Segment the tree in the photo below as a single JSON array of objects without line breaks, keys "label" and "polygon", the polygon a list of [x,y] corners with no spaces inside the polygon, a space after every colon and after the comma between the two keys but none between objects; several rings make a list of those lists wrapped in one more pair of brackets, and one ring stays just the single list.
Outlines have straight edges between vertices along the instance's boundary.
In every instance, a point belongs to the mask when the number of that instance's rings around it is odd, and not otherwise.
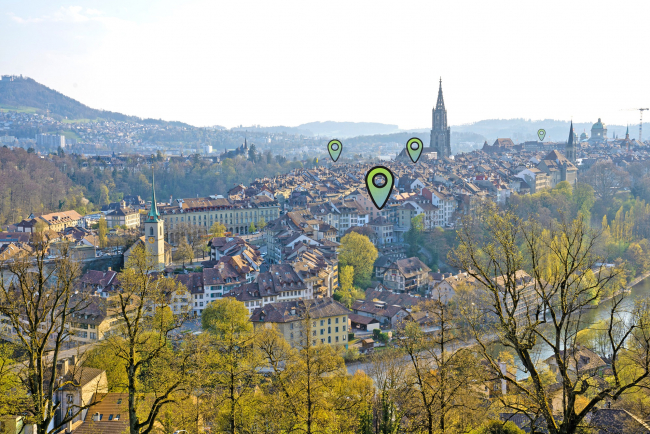
[{"label": "tree", "polygon": [[354,232],[350,232],[341,239],[341,245],[339,253],[339,266],[343,267],[348,265],[353,267],[355,273],[354,284],[362,288],[366,288],[370,283],[374,263],[378,256],[377,248],[370,242],[369,238]]},{"label": "tree", "polygon": [[253,234],[257,230],[253,222],[252,221],[249,227],[249,233]]},{"label": "tree", "polygon": [[182,238],[180,243],[176,251],[176,260],[181,260],[184,269],[185,260],[186,261],[192,262],[194,258],[194,251],[190,245],[186,242],[184,238]]},{"label": "tree", "polygon": [[189,222],[180,223],[176,226],[177,232],[181,239],[181,244],[183,240],[191,247],[193,254],[193,258],[198,253],[203,251],[202,247],[207,243],[208,236],[207,227],[200,224],[193,223]]},{"label": "tree", "polygon": [[419,324],[412,321],[405,322],[395,331],[397,345],[407,357],[410,365],[406,374],[409,399],[405,412],[411,429],[421,430],[430,434],[462,431],[465,427],[480,423],[483,415],[478,416],[472,411],[473,407],[479,408],[479,398],[471,385],[481,380],[477,375],[477,363],[472,353],[467,348],[458,348],[460,341],[457,314],[453,306],[443,304],[440,300],[430,300],[418,305],[417,311],[425,312],[428,324],[437,330],[431,334],[424,333]]},{"label": "tree", "polygon": [[588,171],[586,171],[583,177],[584,182],[592,186],[597,196],[605,203],[609,203],[619,189],[629,185],[629,174],[610,161],[599,161],[592,166]]},{"label": "tree", "polygon": [[369,371],[370,375],[375,381],[377,393],[374,404],[376,417],[377,434],[397,434],[401,429],[402,420],[406,409],[404,395],[403,391],[406,390],[407,384],[405,380],[403,363],[404,353],[394,347],[385,351],[374,353],[371,357]]},{"label": "tree", "polygon": [[478,428],[471,431],[470,430],[470,434],[523,434],[526,432],[519,428],[514,423],[509,421],[504,423],[500,421],[494,420],[489,420],[482,425]]},{"label": "tree", "polygon": [[255,388],[260,379],[259,370],[262,360],[254,345],[256,338],[247,308],[233,297],[225,297],[209,304],[202,314],[202,326],[212,337],[210,344],[213,350],[209,369],[213,374],[207,383],[219,431],[233,433],[247,432],[255,419],[250,415],[254,412]]},{"label": "tree", "polygon": [[259,230],[259,231],[263,231],[267,224],[263,216],[259,218],[257,226]]},{"label": "tree", "polygon": [[411,225],[409,229],[404,236],[405,241],[409,244],[408,255],[410,257],[418,256],[419,251],[424,241],[424,213],[416,216],[411,219]]},{"label": "tree", "polygon": [[257,160],[256,146],[253,144],[251,144],[249,148],[248,155],[248,159],[253,162],[256,162]]},{"label": "tree", "polygon": [[[63,372],[59,363],[63,351],[71,337],[70,323],[75,314],[83,312],[89,305],[88,297],[76,293],[74,284],[80,273],[79,265],[70,259],[67,244],[59,247],[60,254],[53,264],[46,264],[45,259],[50,246],[46,238],[37,233],[34,236],[34,254],[16,259],[13,263],[1,264],[8,269],[8,274],[0,277],[0,314],[4,316],[5,328],[11,327],[18,352],[25,354],[26,363],[17,373],[21,384],[16,390],[18,396],[24,391],[27,396],[13,414],[27,414],[25,423],[35,423],[37,434],[47,434],[56,432],[97,402],[82,403],[55,421],[55,416],[61,405],[55,398],[56,390],[73,382],[74,375],[81,375],[81,368],[74,365],[71,372]],[[0,384],[13,379],[5,375]],[[100,385],[96,385],[96,392],[100,392]]]},{"label": "tree", "polygon": [[128,393],[129,434],[147,434],[153,431],[158,415],[167,405],[180,402],[188,398],[186,383],[192,369],[193,342],[188,336],[180,348],[174,349],[171,344],[169,334],[181,325],[185,315],[176,316],[163,313],[169,309],[169,302],[175,293],[186,293],[186,288],[175,280],[152,273],[157,268],[152,258],[142,246],[137,246],[133,250],[127,262],[125,270],[119,274],[120,289],[112,302],[117,306],[117,319],[121,325],[118,330],[105,339],[104,344],[114,357],[120,360],[126,371],[126,389]]},{"label": "tree", "polygon": [[[475,218],[466,218],[458,231],[459,246],[449,255],[453,265],[464,270],[476,279],[478,291],[482,292],[488,301],[485,306],[459,301],[463,317],[482,356],[499,378],[509,383],[521,399],[516,410],[543,416],[550,434],[573,433],[585,425],[585,416],[605,400],[615,400],[625,394],[646,386],[650,373],[650,315],[646,300],[633,306],[627,316],[623,315],[624,297],[619,288],[607,289],[619,271],[605,268],[594,250],[599,233],[589,228],[583,219],[555,223],[543,228],[533,220],[524,221],[509,211],[499,212],[494,205],[486,205]],[[607,351],[611,356],[612,378],[604,383],[593,381],[594,372],[582,369],[577,362],[579,355],[577,344],[578,332],[587,325],[581,313],[610,289],[616,295],[605,304],[608,312],[605,328],[609,338]],[[519,362],[530,375],[530,382],[522,384],[502,373],[490,349],[495,337],[498,342],[513,350]],[[563,398],[560,408],[551,408],[551,398],[544,384],[543,375],[534,355],[538,351],[549,351],[556,367]],[[530,276],[521,272],[525,268],[531,272]]]},{"label": "tree", "polygon": [[223,237],[225,234],[226,228],[223,224],[219,222],[216,222],[211,226],[210,231],[210,236],[213,237]]},{"label": "tree", "polygon": [[267,399],[272,400],[272,409],[283,408],[281,415],[275,412],[273,420],[266,419],[270,432],[298,432],[309,434],[324,432],[337,432],[335,427],[349,424],[350,414],[361,414],[365,405],[372,395],[371,380],[362,374],[349,378],[346,374],[343,360],[332,345],[312,343],[312,336],[316,323],[306,307],[300,309],[300,325],[294,330],[294,334],[298,333],[303,339],[295,340],[293,348],[274,327],[261,329],[257,344],[267,367],[272,372],[271,381],[266,387]]},{"label": "tree", "polygon": [[107,246],[107,223],[105,217],[102,215],[99,220],[98,227],[99,245],[103,248]]},{"label": "tree", "polygon": [[104,184],[103,183],[100,187],[100,191],[99,204],[102,205],[107,205],[110,203],[109,196],[109,191],[108,187]]},{"label": "tree", "polygon": [[350,266],[344,266],[340,268],[339,275],[339,282],[340,286],[338,291],[335,293],[336,299],[349,308],[350,308],[356,299],[361,299],[365,298],[365,293],[357,288],[353,286],[354,274],[354,267]]}]

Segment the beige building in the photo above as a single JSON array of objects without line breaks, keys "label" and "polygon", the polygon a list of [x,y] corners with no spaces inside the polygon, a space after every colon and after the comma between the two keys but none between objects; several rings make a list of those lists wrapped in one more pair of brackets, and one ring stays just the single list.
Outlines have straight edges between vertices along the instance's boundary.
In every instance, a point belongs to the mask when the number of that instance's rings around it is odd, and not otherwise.
[{"label": "beige building", "polygon": [[54,232],[60,232],[68,227],[81,226],[82,216],[74,210],[45,214],[37,217],[32,214],[26,219],[16,225],[16,232],[30,232],[32,233],[36,231],[36,225],[41,222],[45,224],[47,229]]},{"label": "beige building", "polygon": [[251,223],[257,227],[262,219],[267,223],[279,217],[279,202],[263,195],[237,201],[224,198],[218,198],[214,196],[201,198],[177,199],[175,204],[160,207],[160,217],[166,226],[166,240],[175,245],[181,240],[179,230],[186,224],[202,227],[206,234],[213,224],[217,222],[222,223],[232,235],[241,234],[248,234]]},{"label": "beige building", "polygon": [[112,211],[106,215],[107,227],[112,228],[118,226],[126,226],[127,229],[138,228],[141,222],[139,212],[129,208],[121,208]]},{"label": "beige building", "polygon": [[293,346],[305,345],[308,341],[313,346],[320,344],[348,346],[348,315],[352,312],[344,306],[329,297],[324,297],[311,300],[271,303],[255,310],[250,319],[253,323],[255,328],[276,326],[285,339]]}]

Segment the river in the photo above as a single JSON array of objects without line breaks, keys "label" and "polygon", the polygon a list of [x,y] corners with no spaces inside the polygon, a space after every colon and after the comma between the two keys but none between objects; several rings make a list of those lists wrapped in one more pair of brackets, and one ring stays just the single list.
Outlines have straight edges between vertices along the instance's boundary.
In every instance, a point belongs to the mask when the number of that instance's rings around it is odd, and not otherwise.
[{"label": "river", "polygon": [[[645,278],[631,288],[630,292],[625,295],[625,298],[619,310],[623,312],[629,312],[637,300],[641,300],[647,298],[650,294],[650,278]],[[584,325],[583,329],[589,328],[592,325],[608,318],[611,306],[612,300],[606,300],[584,311],[581,320]],[[553,355],[553,352],[545,345],[538,344],[534,352],[536,361],[542,361]],[[362,370],[367,373],[370,365],[366,362],[350,364],[347,367],[348,373],[353,374],[358,370]],[[528,376],[521,365],[518,366],[517,378],[522,379]],[[409,361],[404,357],[404,364]],[[518,362],[517,358],[515,355],[515,361]]]}]

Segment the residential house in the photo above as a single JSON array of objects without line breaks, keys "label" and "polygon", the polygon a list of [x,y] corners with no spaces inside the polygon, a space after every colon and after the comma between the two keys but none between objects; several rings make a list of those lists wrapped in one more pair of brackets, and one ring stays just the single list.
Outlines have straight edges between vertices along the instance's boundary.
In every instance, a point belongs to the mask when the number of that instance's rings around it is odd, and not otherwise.
[{"label": "residential house", "polygon": [[428,289],[429,282],[428,273],[432,270],[416,257],[397,260],[389,265],[383,275],[383,283],[386,288],[395,292],[415,292]]}]

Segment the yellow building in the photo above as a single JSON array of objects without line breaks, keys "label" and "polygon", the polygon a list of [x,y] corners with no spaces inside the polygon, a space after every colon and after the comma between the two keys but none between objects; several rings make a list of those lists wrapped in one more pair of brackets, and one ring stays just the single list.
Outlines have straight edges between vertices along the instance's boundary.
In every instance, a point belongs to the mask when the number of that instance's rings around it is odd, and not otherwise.
[{"label": "yellow building", "polygon": [[286,302],[271,303],[255,310],[250,319],[255,328],[276,326],[285,339],[293,346],[304,345],[307,339],[312,345],[324,344],[348,346],[348,315],[352,312],[341,304],[328,297],[309,300],[301,300]]},{"label": "yellow building", "polygon": [[224,225],[227,231],[234,235],[241,234],[248,234],[251,223],[257,227],[262,219],[267,223],[279,217],[279,203],[263,195],[236,201],[219,197],[209,197],[182,199],[177,199],[175,204],[160,207],[160,218],[165,224],[165,239],[172,244],[176,244],[180,241],[180,237],[185,230],[184,226],[189,225],[198,227],[206,234],[213,224],[218,222]]}]

